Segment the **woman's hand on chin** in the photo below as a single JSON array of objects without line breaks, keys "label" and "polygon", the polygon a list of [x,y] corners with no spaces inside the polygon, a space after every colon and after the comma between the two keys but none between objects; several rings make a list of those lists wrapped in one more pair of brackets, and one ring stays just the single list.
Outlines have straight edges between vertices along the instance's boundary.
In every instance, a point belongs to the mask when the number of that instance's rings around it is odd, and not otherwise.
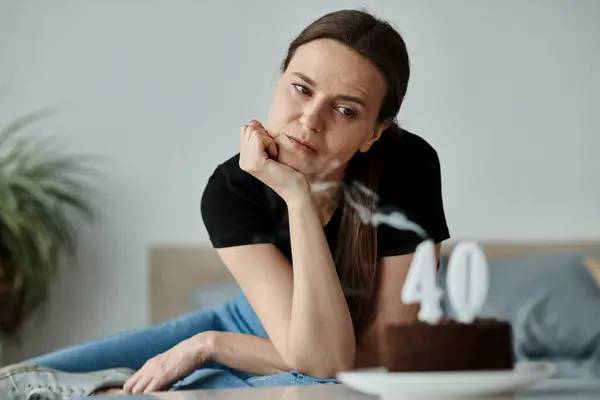
[{"label": "woman's hand on chin", "polygon": [[241,169],[257,178],[272,189],[288,203],[299,199],[310,198],[310,186],[305,176],[298,171],[288,166],[277,161],[278,151],[275,141],[261,124],[255,120],[251,120],[249,125],[245,125],[241,128],[240,137],[240,159],[239,164]]}]

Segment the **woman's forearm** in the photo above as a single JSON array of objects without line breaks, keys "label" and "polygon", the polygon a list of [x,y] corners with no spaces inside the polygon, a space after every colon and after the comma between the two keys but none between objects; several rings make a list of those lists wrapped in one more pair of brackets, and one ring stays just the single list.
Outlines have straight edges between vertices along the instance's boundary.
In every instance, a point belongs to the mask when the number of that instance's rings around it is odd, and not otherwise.
[{"label": "woman's forearm", "polygon": [[293,270],[293,289],[292,306],[289,329],[287,362],[294,368],[315,376],[331,377],[340,369],[350,369],[354,363],[355,339],[351,317],[316,206],[308,194],[286,202],[288,206]]},{"label": "woman's forearm", "polygon": [[202,344],[198,347],[205,349],[205,358],[227,366],[231,368],[257,375],[269,375],[291,370],[283,360],[269,339],[251,335],[234,332],[224,332],[211,331],[201,333],[197,336]]}]

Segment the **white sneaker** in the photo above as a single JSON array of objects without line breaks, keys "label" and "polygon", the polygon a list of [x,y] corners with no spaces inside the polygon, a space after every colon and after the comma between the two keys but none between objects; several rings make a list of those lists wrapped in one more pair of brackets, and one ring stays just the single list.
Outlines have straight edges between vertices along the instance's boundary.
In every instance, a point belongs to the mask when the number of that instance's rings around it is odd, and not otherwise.
[{"label": "white sneaker", "polygon": [[40,388],[42,389],[35,389],[28,393],[26,400],[62,400],[65,398],[49,390],[51,389],[44,388]]},{"label": "white sneaker", "polygon": [[14,364],[0,369],[0,400],[60,400],[72,398],[89,396],[98,390],[106,388],[120,388],[136,372],[127,368],[110,369],[86,373],[71,373],[31,364]]}]

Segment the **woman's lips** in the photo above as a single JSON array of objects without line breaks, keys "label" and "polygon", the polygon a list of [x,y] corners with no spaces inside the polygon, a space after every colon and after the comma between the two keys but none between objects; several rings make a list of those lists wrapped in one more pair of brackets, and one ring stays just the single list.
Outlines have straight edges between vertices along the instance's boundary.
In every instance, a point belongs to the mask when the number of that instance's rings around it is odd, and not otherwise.
[{"label": "woman's lips", "polygon": [[285,135],[295,147],[304,152],[309,153],[316,153],[316,151],[315,146],[310,143],[293,137],[289,135]]}]

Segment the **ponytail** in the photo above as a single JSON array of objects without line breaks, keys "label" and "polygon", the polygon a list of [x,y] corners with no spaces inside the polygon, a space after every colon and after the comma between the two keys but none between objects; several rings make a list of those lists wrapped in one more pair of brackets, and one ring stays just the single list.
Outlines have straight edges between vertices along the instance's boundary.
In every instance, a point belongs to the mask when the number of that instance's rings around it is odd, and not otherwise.
[{"label": "ponytail", "polygon": [[[346,193],[342,198],[342,218],[338,235],[335,258],[336,268],[345,294],[352,319],[356,338],[360,336],[372,321],[374,314],[376,288],[379,286],[379,276],[377,242],[377,228],[364,220],[365,214],[371,215],[376,211],[377,207],[379,184],[385,159],[385,153],[390,143],[398,139],[405,132],[394,122],[385,129],[380,137],[366,153],[357,153],[350,161],[346,172],[344,189]],[[369,190],[351,190],[356,185],[359,185]],[[356,208],[353,203],[361,204],[361,209]],[[351,197],[352,201],[344,200],[347,196]]]}]

